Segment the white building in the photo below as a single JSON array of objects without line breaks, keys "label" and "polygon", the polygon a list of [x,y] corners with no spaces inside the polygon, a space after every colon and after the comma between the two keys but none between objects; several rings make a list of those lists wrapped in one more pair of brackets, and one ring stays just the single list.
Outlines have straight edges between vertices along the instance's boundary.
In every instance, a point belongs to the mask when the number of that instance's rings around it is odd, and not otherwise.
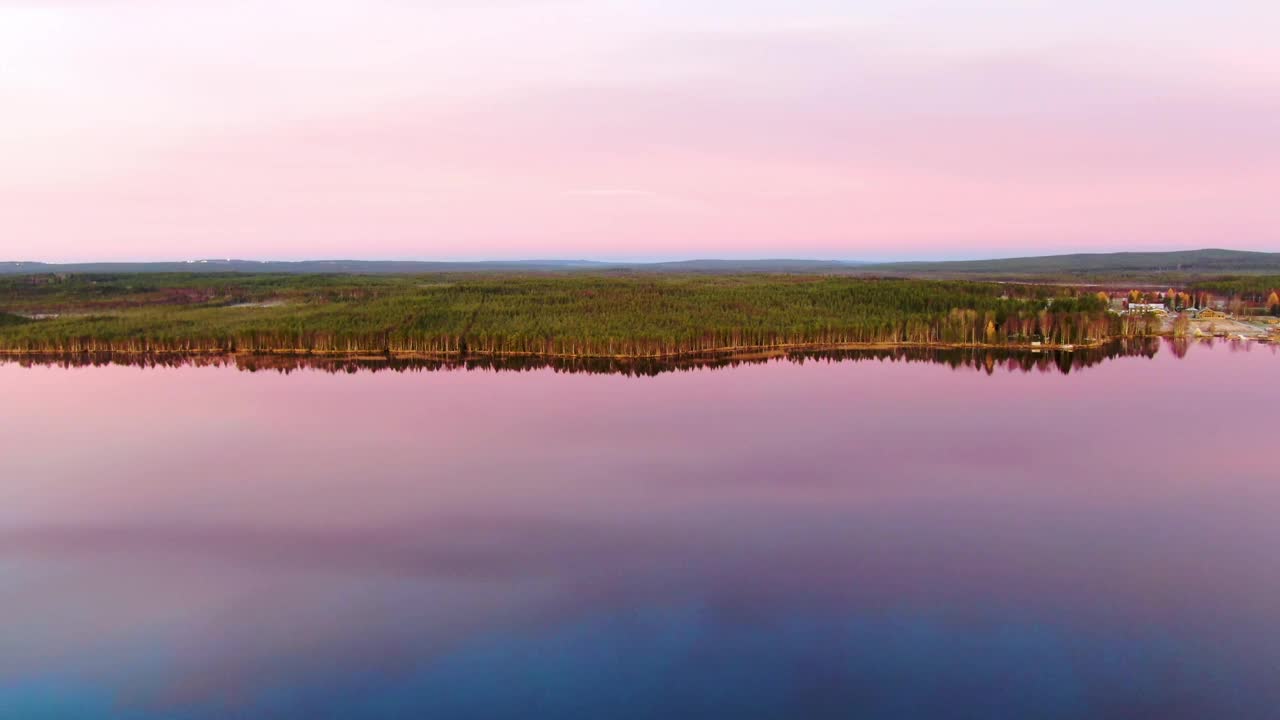
[{"label": "white building", "polygon": [[1166,309],[1165,305],[1161,303],[1134,303],[1130,302],[1127,307],[1127,312],[1133,314],[1146,313],[1150,312],[1157,313],[1165,313]]}]

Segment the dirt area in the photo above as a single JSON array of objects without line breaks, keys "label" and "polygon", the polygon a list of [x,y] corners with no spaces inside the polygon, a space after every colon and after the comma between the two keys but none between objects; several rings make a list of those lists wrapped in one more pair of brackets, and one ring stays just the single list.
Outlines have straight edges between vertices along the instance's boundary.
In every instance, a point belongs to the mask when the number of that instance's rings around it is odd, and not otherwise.
[{"label": "dirt area", "polygon": [[[1276,341],[1280,336],[1280,324],[1270,323],[1261,318],[1213,318],[1215,319],[1191,320],[1187,336],[1192,337],[1215,337],[1242,338],[1252,340],[1267,340]],[[1166,334],[1175,334],[1175,322],[1179,316],[1170,314],[1163,318],[1162,331]]]},{"label": "dirt area", "polygon": [[30,320],[54,320],[62,318],[79,318],[105,314],[106,313],[74,312],[15,312],[11,314]]},{"label": "dirt area", "polygon": [[225,306],[229,308],[271,308],[284,306],[288,304],[285,300],[268,300],[270,301],[241,303]]},{"label": "dirt area", "polygon": [[1249,339],[1258,339],[1267,338],[1275,326],[1269,325],[1259,321],[1228,318],[1224,319],[1196,320],[1191,322],[1191,334],[1197,336],[1225,336],[1234,338],[1240,336]]}]

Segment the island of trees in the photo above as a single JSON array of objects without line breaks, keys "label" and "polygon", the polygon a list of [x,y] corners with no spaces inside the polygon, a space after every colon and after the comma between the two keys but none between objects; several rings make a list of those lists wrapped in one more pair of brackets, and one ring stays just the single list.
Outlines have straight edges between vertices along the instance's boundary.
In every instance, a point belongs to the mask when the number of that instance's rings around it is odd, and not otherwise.
[{"label": "island of trees", "polygon": [[0,278],[0,352],[13,354],[109,352],[126,353],[246,353],[653,358],[756,350],[872,346],[1015,347],[1096,346],[1111,339],[1158,334],[1161,322],[1153,317],[1115,314],[1095,289],[1069,286],[783,274],[708,275],[704,274],[558,273],[389,275],[207,274],[76,274],[11,275]]}]

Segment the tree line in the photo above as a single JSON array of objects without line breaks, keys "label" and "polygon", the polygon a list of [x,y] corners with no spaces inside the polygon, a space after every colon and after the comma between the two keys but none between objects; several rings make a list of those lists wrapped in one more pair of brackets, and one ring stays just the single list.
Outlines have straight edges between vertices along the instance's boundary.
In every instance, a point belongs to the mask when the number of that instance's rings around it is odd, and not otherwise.
[{"label": "tree line", "polygon": [[[889,344],[955,346],[1090,345],[1115,337],[1149,335],[1158,330],[1145,318],[1117,318],[1103,299],[1071,288],[972,282],[785,275],[686,276],[549,274],[467,275],[415,276],[100,276],[34,284],[16,277],[0,284],[0,309],[19,320],[0,324],[0,349],[12,352],[259,353],[368,353],[593,357],[659,357],[760,348]],[[26,321],[18,314],[41,315],[45,319]]]}]

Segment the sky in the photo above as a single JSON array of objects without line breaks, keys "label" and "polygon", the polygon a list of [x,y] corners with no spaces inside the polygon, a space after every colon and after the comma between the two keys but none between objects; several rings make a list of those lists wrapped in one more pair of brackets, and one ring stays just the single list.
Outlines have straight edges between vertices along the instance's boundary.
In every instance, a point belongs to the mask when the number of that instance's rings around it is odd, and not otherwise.
[{"label": "sky", "polygon": [[1208,247],[1280,250],[1280,2],[1260,0],[499,0],[0,0],[0,260],[349,259],[804,257],[843,259],[942,258]]}]

